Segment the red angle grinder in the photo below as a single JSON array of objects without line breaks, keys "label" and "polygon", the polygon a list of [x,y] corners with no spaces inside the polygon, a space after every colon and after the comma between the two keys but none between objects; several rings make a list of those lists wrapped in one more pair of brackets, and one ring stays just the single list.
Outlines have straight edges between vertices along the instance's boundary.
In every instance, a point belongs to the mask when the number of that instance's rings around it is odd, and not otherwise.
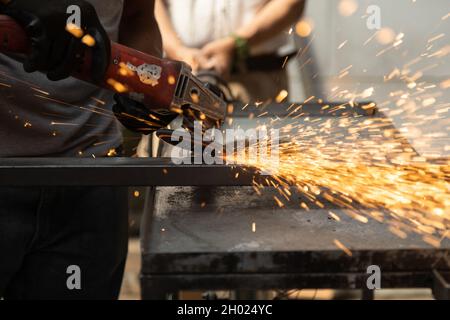
[{"label": "red angle grinder", "polygon": [[[188,114],[203,123],[204,129],[215,127],[220,127],[226,116],[227,104],[218,92],[214,90],[193,75],[189,66],[182,62],[158,58],[119,44],[111,42],[111,60],[101,84],[95,84],[119,93],[128,93],[131,98],[144,104],[154,111],[175,112],[181,114]],[[12,54],[26,54],[29,50],[29,41],[26,33],[21,26],[8,16],[0,15],[0,52]],[[81,80],[90,82],[89,74],[92,61],[90,50],[86,50],[81,67],[73,76]]]}]

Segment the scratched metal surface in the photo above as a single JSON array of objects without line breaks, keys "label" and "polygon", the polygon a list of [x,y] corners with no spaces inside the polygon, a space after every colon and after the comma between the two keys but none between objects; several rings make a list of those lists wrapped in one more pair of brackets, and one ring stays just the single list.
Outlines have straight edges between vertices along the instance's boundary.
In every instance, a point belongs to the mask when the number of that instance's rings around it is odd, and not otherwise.
[{"label": "scratched metal surface", "polygon": [[[292,200],[285,208],[279,208],[272,197],[280,194],[273,188],[267,188],[258,196],[252,188],[244,187],[228,187],[208,188],[176,187],[174,188],[158,188],[156,195],[156,204],[151,232],[153,236],[145,244],[145,251],[167,253],[194,252],[223,252],[337,250],[333,240],[337,239],[352,250],[380,250],[421,249],[432,248],[418,236],[411,233],[407,239],[400,239],[389,231],[387,225],[371,219],[365,224],[348,217],[345,212],[329,203],[325,209],[307,211],[298,207],[303,200],[301,194],[293,193]],[[331,219],[328,213],[330,210],[341,218],[340,222]],[[443,248],[450,248],[450,241],[443,242]],[[361,208],[360,213],[363,214],[369,210]],[[253,233],[253,222],[257,228]],[[325,203],[325,199],[319,199]]]},{"label": "scratched metal surface", "polygon": [[[368,266],[377,264],[386,273],[397,275],[422,275],[420,282],[409,284],[421,287],[430,281],[433,269],[450,271],[450,240],[444,241],[440,250],[429,246],[419,236],[412,234],[406,239],[401,239],[389,232],[387,225],[371,220],[366,224],[351,219],[340,209],[330,205],[326,209],[306,211],[299,208],[296,194],[291,203],[281,210],[271,198],[278,192],[267,187],[260,197],[249,187],[223,187],[206,189],[186,187],[158,188],[155,196],[156,210],[153,215],[146,215],[141,235],[142,245],[142,274],[195,274],[199,275],[214,274],[311,274],[333,275],[338,274],[365,274]],[[334,244],[336,238],[351,250],[352,256],[346,254]],[[328,209],[341,216],[342,221],[338,222],[329,218]],[[403,286],[410,281],[402,280],[393,286]],[[256,227],[254,233],[252,226],[254,222]]]}]

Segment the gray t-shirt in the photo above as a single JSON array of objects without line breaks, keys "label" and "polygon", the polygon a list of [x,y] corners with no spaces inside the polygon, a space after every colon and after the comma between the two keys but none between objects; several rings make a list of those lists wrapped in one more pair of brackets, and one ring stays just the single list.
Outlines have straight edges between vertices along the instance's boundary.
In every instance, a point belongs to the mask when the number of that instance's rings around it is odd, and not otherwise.
[{"label": "gray t-shirt", "polygon": [[[112,100],[112,93],[73,78],[57,82],[51,82],[41,73],[26,74],[23,70],[23,66],[5,55],[0,54],[0,157],[83,156],[101,156],[107,154],[109,150],[117,147],[122,143],[122,139],[118,124],[111,110]],[[102,23],[112,40],[117,41],[124,0],[88,0],[95,6]]]}]

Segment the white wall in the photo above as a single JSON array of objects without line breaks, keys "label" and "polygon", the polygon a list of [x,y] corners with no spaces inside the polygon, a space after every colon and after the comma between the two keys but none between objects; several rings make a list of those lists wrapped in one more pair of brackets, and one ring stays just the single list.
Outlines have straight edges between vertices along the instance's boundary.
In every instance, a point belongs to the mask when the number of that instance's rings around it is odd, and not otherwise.
[{"label": "white wall", "polygon": [[[311,53],[319,70],[318,76],[315,80],[323,85],[323,97],[332,98],[331,88],[338,86],[340,90],[346,89],[352,92],[360,92],[369,87],[374,87],[375,91],[371,99],[380,104],[391,99],[390,93],[399,90],[412,93],[410,100],[421,106],[422,100],[428,98],[427,94],[437,100],[434,105],[413,112],[417,119],[413,121],[411,115],[395,114],[399,107],[394,102],[384,104],[387,114],[391,115],[397,127],[403,129],[413,144],[422,154],[439,153],[448,156],[450,152],[449,148],[450,126],[448,114],[450,99],[450,89],[429,89],[418,96],[416,89],[410,91],[401,79],[394,79],[386,83],[383,78],[395,68],[401,69],[405,64],[426,52],[429,39],[444,32],[445,36],[433,42],[428,52],[434,52],[446,45],[450,46],[450,17],[442,21],[444,16],[450,13],[450,0],[358,0],[358,11],[350,17],[343,17],[338,10],[339,0],[308,0],[306,16],[314,22],[314,29]],[[397,47],[380,56],[375,55],[388,46],[382,45],[374,39],[366,45],[363,44],[376,32],[367,28],[366,10],[369,5],[378,5],[381,9],[381,27],[390,27],[396,34],[404,33],[403,43]],[[412,66],[410,71],[417,71],[433,65],[437,66],[423,72],[423,76],[418,82],[425,81],[429,85],[433,84],[437,85],[450,78],[450,54],[439,59],[423,57],[422,61]],[[300,89],[299,64],[291,66],[293,77],[293,100],[302,101],[306,94]],[[446,119],[423,121],[426,115],[434,114],[438,109]],[[348,76],[342,79],[337,79],[340,71],[350,65],[353,65]],[[424,139],[429,134],[437,132],[444,133],[445,137]],[[338,50],[338,46],[346,40],[348,41],[342,49]],[[441,112],[447,108],[446,114]],[[422,132],[418,138],[418,131]]]}]

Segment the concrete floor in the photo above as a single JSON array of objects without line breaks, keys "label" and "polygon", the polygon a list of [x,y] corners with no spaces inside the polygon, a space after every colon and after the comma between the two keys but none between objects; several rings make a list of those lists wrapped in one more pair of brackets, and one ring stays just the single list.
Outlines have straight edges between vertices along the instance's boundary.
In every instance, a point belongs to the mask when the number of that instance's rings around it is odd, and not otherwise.
[{"label": "concrete floor", "polygon": [[120,300],[140,300],[140,293],[139,274],[141,263],[140,248],[140,244],[139,239],[134,238],[129,240],[129,250],[125,273],[123,281],[121,293]]}]

